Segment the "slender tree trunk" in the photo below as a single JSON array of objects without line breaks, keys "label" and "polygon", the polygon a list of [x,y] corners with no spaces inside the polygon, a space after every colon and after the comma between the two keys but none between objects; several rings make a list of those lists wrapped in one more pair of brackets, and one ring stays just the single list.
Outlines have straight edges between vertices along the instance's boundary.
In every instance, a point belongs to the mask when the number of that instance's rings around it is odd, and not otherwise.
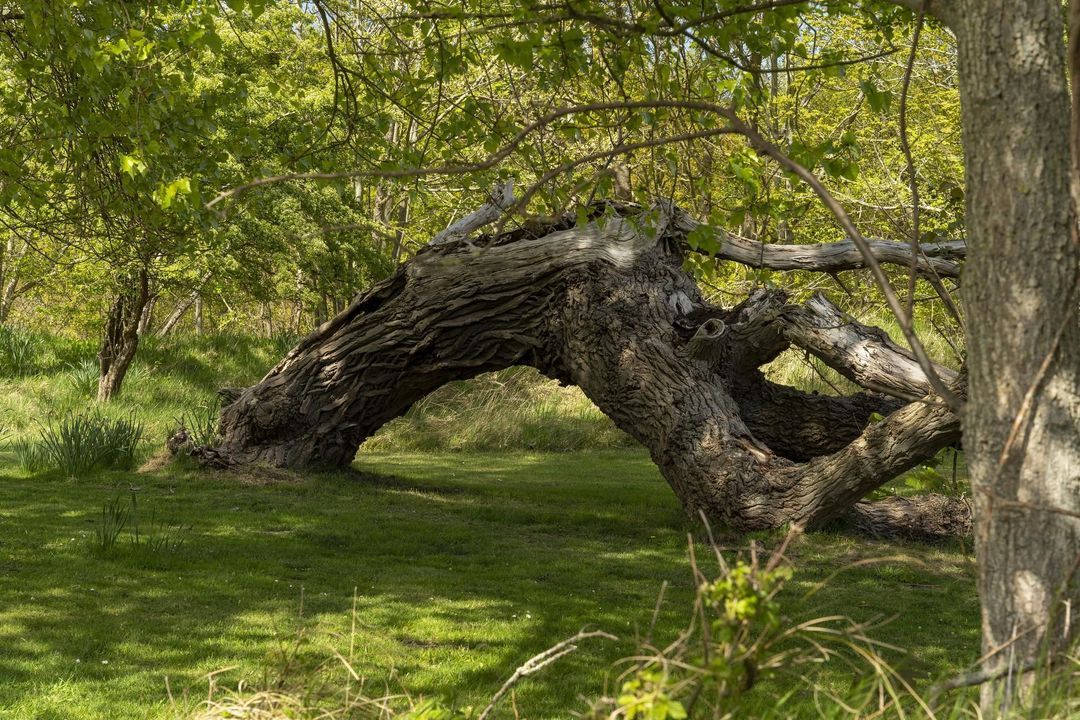
[{"label": "slender tree trunk", "polygon": [[0,295],[0,324],[6,322],[16,299],[20,293],[19,281],[22,261],[28,248],[26,242],[19,242],[14,235],[9,235],[3,251],[2,262],[0,262],[0,284],[2,288]]},{"label": "slender tree trunk", "polygon": [[156,306],[159,296],[154,293],[146,303],[141,313],[137,331],[139,336],[141,337],[148,333],[153,321],[153,312]]},{"label": "slender tree trunk", "polygon": [[[967,314],[970,397],[964,417],[965,441],[976,507],[976,547],[979,557],[984,651],[989,671],[1011,665],[1015,671],[1044,652],[1063,649],[1076,634],[1080,581],[1076,572],[1080,549],[1080,332],[1077,285],[1080,262],[1075,209],[1070,200],[1069,96],[1066,89],[1061,2],[1053,1],[959,0],[951,14],[958,40],[970,253],[962,290]],[[1015,681],[985,686],[984,711],[997,717],[1003,689],[1018,686]]]},{"label": "slender tree trunk", "polygon": [[198,286],[185,296],[174,308],[160,328],[155,334],[159,337],[164,337],[170,334],[175,328],[190,308],[195,305],[198,300],[203,289],[211,277],[211,273],[207,272],[199,282]]},{"label": "slender tree trunk", "polygon": [[197,295],[194,300],[195,312],[194,322],[196,335],[200,337],[204,334],[204,303],[201,296]]},{"label": "slender tree trunk", "polygon": [[147,270],[141,269],[136,277],[120,288],[113,302],[106,323],[104,339],[98,356],[100,373],[97,400],[105,403],[120,392],[123,380],[136,353],[139,341],[139,327],[143,312],[149,301],[149,280]]}]

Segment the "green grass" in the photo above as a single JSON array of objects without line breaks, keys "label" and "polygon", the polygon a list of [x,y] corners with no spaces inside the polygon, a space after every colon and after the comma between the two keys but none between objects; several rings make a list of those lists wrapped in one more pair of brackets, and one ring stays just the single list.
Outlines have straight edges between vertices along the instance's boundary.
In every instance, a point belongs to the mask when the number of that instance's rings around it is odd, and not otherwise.
[{"label": "green grass", "polygon": [[[673,496],[643,452],[626,450],[556,455],[408,455],[360,454],[357,473],[299,476],[283,473],[234,476],[173,467],[144,474],[111,472],[77,481],[20,472],[7,460],[0,467],[0,598],[0,716],[16,718],[172,717],[164,678],[183,708],[205,695],[207,673],[229,667],[218,683],[255,682],[287,654],[301,625],[307,632],[298,663],[311,665],[349,647],[350,610],[357,589],[356,668],[381,691],[385,684],[464,705],[484,702],[519,662],[588,624],[616,633],[623,642],[591,644],[518,689],[517,702],[527,718],[563,717],[582,706],[577,697],[600,693],[609,664],[634,650],[634,637],[648,622],[662,582],[670,585],[656,637],[683,626],[693,592],[686,548],[687,525]],[[878,639],[910,649],[904,671],[919,681],[957,670],[977,656],[979,626],[971,557],[961,549],[873,543],[828,534],[801,539],[791,553],[798,571],[784,597],[785,611],[799,618],[837,612],[862,620],[894,618],[874,632]],[[112,554],[92,548],[104,504],[135,486],[141,511],[174,525],[191,525],[182,547],[174,553],[143,553],[121,540]],[[853,562],[886,557],[889,561],[850,568],[804,602],[800,598],[819,581]],[[851,679],[839,666],[824,682],[840,689]],[[768,702],[772,691],[763,685],[760,702]]]},{"label": "green grass", "polygon": [[[10,373],[0,368],[0,404],[5,434],[0,465],[0,718],[174,718],[165,679],[181,712],[207,694],[207,674],[221,670],[217,684],[261,686],[284,666],[295,677],[353,646],[357,666],[376,695],[401,689],[461,705],[483,704],[520,662],[589,624],[621,636],[620,643],[593,642],[518,688],[516,701],[525,718],[565,718],[603,690],[612,663],[634,651],[664,581],[669,585],[655,637],[665,641],[685,625],[694,591],[686,544],[691,527],[651,461],[573,388],[559,388],[530,370],[514,369],[447,386],[367,443],[354,472],[303,476],[270,471],[239,475],[204,473],[182,463],[144,472],[92,471],[71,478],[18,459],[14,447],[39,439],[42,429],[94,408],[94,349],[90,343],[30,334],[13,341]],[[880,623],[875,638],[910,650],[898,663],[918,683],[957,671],[977,657],[978,623],[973,560],[966,548],[879,543],[817,533],[799,540],[790,553],[798,572],[782,596],[785,613],[798,620],[835,613]],[[136,417],[145,427],[141,458],[157,450],[182,415],[190,419],[215,403],[217,387],[251,384],[264,373],[282,353],[281,341],[219,336],[146,342],[118,400],[100,410],[109,418]],[[110,542],[103,539],[103,517],[119,517],[136,493],[141,542],[134,544],[132,517]],[[776,680],[752,693],[750,703],[762,710],[795,681]],[[851,684],[850,670],[824,668],[823,686],[842,692]],[[915,483],[900,478],[884,491],[908,494],[940,480],[925,474]],[[746,547],[746,538],[721,538],[728,548]],[[800,706],[814,718],[812,698],[803,691]],[[839,570],[837,578],[807,598],[805,594]],[[765,533],[756,542],[775,546],[780,536]],[[356,631],[350,632],[355,589]],[[698,558],[710,556],[699,542]]]},{"label": "green grass", "polygon": [[95,402],[97,376],[96,349],[91,343],[38,334],[34,336],[34,371],[23,376],[0,374],[0,414],[10,441],[26,438],[39,439],[41,427],[58,424],[68,412],[81,413],[93,410],[113,419],[128,418],[133,412],[144,425],[144,437],[153,448],[159,446],[178,423],[180,416],[216,403],[216,389],[225,386],[243,386],[257,381],[279,358],[275,340],[226,335],[201,337],[149,338],[140,343],[138,355],[129,372],[119,397],[103,407]]},{"label": "green grass", "polygon": [[470,381],[450,383],[419,401],[402,417],[388,424],[366,443],[371,450],[407,452],[451,450],[464,451],[544,450],[556,452],[637,446],[636,442],[622,431],[575,387],[565,387],[540,375],[534,368],[514,367],[502,371],[484,374]]}]

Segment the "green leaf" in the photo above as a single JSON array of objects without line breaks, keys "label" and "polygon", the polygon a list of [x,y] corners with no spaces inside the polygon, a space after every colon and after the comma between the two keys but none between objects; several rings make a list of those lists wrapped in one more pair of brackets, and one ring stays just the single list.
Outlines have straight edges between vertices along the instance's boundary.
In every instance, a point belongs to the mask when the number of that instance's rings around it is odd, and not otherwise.
[{"label": "green leaf", "polygon": [[133,155],[121,154],[119,160],[121,170],[129,175],[133,179],[137,173],[142,174],[147,168],[145,162],[138,157]]}]

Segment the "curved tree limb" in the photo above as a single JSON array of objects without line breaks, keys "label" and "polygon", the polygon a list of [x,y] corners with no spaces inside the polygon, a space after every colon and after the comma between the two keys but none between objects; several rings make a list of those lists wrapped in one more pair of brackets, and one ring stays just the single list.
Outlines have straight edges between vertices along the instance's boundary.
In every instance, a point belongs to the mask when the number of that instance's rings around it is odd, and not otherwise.
[{"label": "curved tree limb", "polygon": [[[822,341],[835,318],[811,303],[801,313],[825,313],[817,324],[802,317],[778,295],[767,293],[730,311],[709,305],[683,267],[677,213],[666,203],[650,211],[604,217],[580,227],[562,227],[538,236],[528,228],[430,247],[299,344],[259,384],[242,390],[222,411],[219,446],[199,450],[205,460],[222,464],[263,463],[278,466],[347,465],[365,439],[428,393],[447,382],[516,364],[532,365],[551,377],[579,386],[613,421],[645,446],[687,511],[739,529],[771,528],[793,521],[817,525],[843,514],[865,494],[958,438],[959,419],[942,403],[915,403],[901,408],[879,423],[866,425],[872,412],[896,408],[883,398],[819,398],[765,384],[753,363],[776,355],[805,325],[808,345]],[[825,354],[863,381],[892,362],[912,364],[911,358],[870,333],[855,346],[838,345]],[[823,431],[844,411],[854,417],[838,425],[843,444],[822,441]],[[765,412],[785,414],[788,424],[768,423]],[[857,356],[869,348],[877,361],[868,364]],[[908,378],[906,387],[922,387],[926,378]],[[693,336],[709,347],[691,347]],[[850,322],[843,332],[858,334]]]}]

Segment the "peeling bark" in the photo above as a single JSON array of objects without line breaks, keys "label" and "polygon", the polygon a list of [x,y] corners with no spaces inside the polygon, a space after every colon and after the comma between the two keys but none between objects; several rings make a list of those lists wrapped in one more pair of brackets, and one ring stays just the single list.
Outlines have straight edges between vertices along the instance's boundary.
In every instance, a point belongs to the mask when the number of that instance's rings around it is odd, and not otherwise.
[{"label": "peeling bark", "polygon": [[[563,382],[576,385],[621,428],[643,443],[688,512],[702,511],[713,520],[744,531],[794,523],[818,526],[846,512],[865,494],[959,438],[959,420],[947,407],[930,399],[905,405],[891,398],[866,393],[847,398],[827,398],[773,385],[756,368],[792,344],[801,344],[854,378],[926,393],[906,352],[848,319],[838,325],[831,306],[823,298],[792,307],[781,292],[760,292],[732,310],[709,305],[682,266],[686,217],[667,204],[645,212],[624,206],[600,205],[591,223],[578,228],[570,216],[495,236],[459,240],[430,247],[302,341],[257,385],[244,389],[222,411],[219,446],[200,450],[205,461],[223,464],[256,463],[290,467],[347,465],[364,439],[443,383],[522,363]],[[822,338],[830,332],[849,340],[827,347]],[[873,412],[893,413],[878,423],[869,423]]]}]

